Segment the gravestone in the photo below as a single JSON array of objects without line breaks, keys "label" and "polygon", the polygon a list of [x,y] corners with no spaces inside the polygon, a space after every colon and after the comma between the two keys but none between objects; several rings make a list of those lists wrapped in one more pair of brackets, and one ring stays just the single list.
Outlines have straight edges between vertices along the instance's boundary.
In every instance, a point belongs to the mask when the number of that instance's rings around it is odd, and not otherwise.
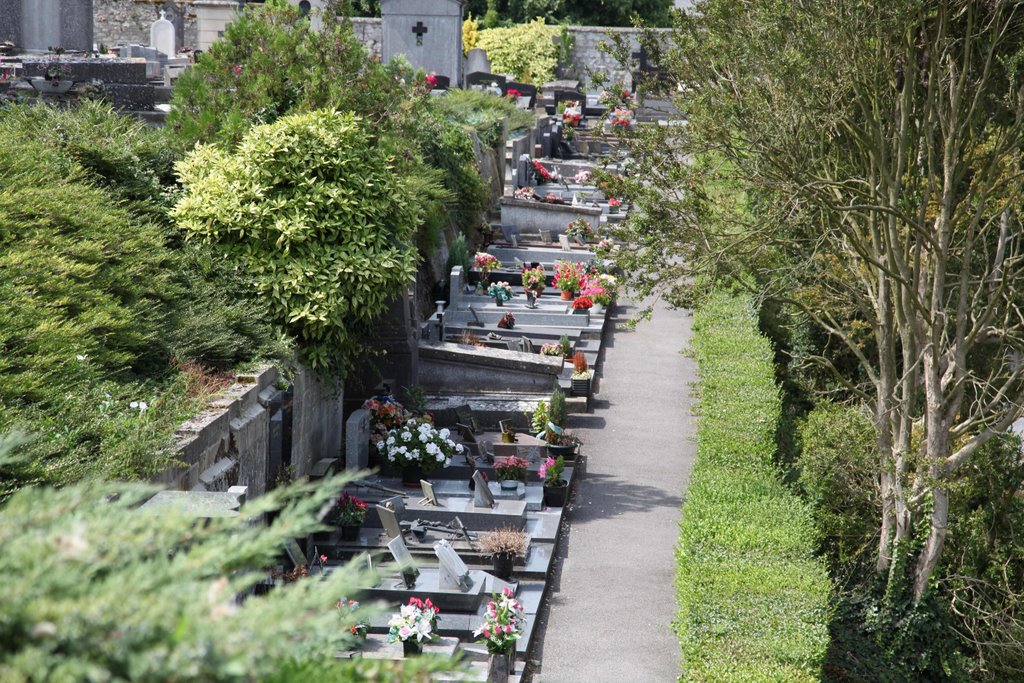
[{"label": "gravestone", "polygon": [[532,183],[532,176],[531,159],[528,154],[521,154],[517,162],[516,171],[516,187],[519,188],[530,186]]},{"label": "gravestone", "polygon": [[382,23],[382,57],[385,62],[400,54],[405,55],[414,68],[445,76],[457,84],[463,81],[462,29],[465,0],[381,0],[380,4]]},{"label": "gravestone", "polygon": [[536,105],[537,89],[535,85],[524,83],[509,81],[506,84],[506,90],[517,90],[521,96],[530,98],[526,108],[532,108]]},{"label": "gravestone", "polygon": [[1,0],[0,5],[0,40],[10,40],[26,52],[45,52],[52,47],[61,47],[69,51],[91,51],[93,44],[93,13],[92,0]]},{"label": "gravestone", "polygon": [[[490,73],[492,68],[490,61],[487,56],[486,51],[480,48],[472,48],[468,53],[466,63],[466,72],[471,75],[476,72],[483,73]],[[469,86],[467,77],[467,88]]]},{"label": "gravestone", "polygon": [[439,561],[439,580],[438,585],[439,589],[467,591],[473,586],[473,580],[467,567],[447,540],[441,540],[434,547],[435,553]]},{"label": "gravestone", "polygon": [[167,19],[165,11],[161,9],[159,19],[153,22],[150,33],[150,46],[165,57],[174,57],[176,53],[176,35],[175,28],[172,22]]},{"label": "gravestone", "polygon": [[478,85],[478,89],[486,89],[493,84],[498,86],[504,92],[505,90],[506,76],[498,75],[487,72],[481,72],[472,72],[467,74],[466,79],[467,88],[471,88]]},{"label": "gravestone", "polygon": [[464,280],[463,267],[460,265],[453,267],[450,274],[449,293],[449,304],[453,310],[457,310],[463,296],[464,290]]},{"label": "gravestone", "polygon": [[370,411],[363,409],[358,409],[352,413],[346,422],[345,428],[346,450],[346,470],[365,470],[369,465]]}]

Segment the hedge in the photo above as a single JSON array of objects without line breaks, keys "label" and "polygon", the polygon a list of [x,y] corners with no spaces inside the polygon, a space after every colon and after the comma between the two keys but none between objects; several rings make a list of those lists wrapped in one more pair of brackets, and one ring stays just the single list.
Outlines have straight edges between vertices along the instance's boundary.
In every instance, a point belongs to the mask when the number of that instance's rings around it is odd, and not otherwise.
[{"label": "hedge", "polygon": [[773,462],[776,425],[780,415],[780,395],[774,383],[773,353],[770,342],[758,333],[753,307],[743,300],[718,293],[694,315],[694,345],[700,377],[700,417],[697,440],[697,458],[683,508],[677,557],[677,584],[678,618],[674,626],[681,641],[685,681],[819,681],[822,664],[829,643],[828,628],[831,587],[824,563],[815,557],[815,531],[809,507],[783,485]]}]

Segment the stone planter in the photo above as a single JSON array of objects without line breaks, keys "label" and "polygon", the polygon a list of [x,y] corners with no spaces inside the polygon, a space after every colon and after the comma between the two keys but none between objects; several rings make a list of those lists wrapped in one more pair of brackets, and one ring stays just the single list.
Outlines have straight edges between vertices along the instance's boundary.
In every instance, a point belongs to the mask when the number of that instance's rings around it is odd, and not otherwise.
[{"label": "stone planter", "polygon": [[514,670],[514,663],[515,651],[514,649],[509,653],[496,653],[489,656],[488,672],[487,683],[508,683],[510,677]]},{"label": "stone planter", "polygon": [[41,93],[58,94],[63,94],[69,91],[74,84],[74,81],[68,80],[51,80],[44,77],[33,77],[29,79],[31,84],[35,90]]},{"label": "stone planter", "polygon": [[584,378],[577,378],[575,377],[571,378],[571,391],[573,396],[590,396],[591,377],[588,376]]}]

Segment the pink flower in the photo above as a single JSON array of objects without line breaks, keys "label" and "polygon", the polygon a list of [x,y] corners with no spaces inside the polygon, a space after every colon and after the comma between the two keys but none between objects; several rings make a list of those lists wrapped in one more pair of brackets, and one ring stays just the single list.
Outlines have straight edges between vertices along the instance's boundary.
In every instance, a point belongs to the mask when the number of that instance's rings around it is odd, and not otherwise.
[{"label": "pink flower", "polygon": [[242,74],[242,66],[240,65],[234,65],[232,68],[232,73],[237,76]]},{"label": "pink flower", "polygon": [[490,639],[491,635],[489,630],[485,628],[482,633],[485,639]]},{"label": "pink flower", "polygon": [[320,558],[321,563],[326,563],[328,559],[327,555],[321,553]]}]

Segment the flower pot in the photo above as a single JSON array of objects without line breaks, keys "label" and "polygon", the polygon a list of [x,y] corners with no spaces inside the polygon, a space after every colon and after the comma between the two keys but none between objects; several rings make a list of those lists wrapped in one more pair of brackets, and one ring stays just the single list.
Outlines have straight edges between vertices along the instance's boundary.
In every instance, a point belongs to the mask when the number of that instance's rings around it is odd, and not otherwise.
[{"label": "flower pot", "polygon": [[514,649],[509,653],[495,653],[490,655],[489,659],[487,683],[507,683],[509,680],[514,668],[514,656],[515,652]]},{"label": "flower pot", "polygon": [[577,446],[576,444],[566,445],[553,445],[549,444],[547,447],[547,455],[556,459],[560,456],[567,460],[575,459]]},{"label": "flower pot", "polygon": [[423,644],[415,640],[402,641],[403,647],[403,655],[406,657],[417,656],[423,653]]},{"label": "flower pot", "polygon": [[517,479],[506,479],[500,481],[500,488],[503,490],[517,490],[519,482]]},{"label": "flower pot", "polygon": [[619,212],[619,206],[613,206],[609,205],[609,214],[618,214]]},{"label": "flower pot", "polygon": [[501,432],[501,439],[502,443],[510,444],[515,443],[515,436],[513,432]]},{"label": "flower pot", "polygon": [[584,308],[572,308],[572,314],[577,315],[588,315],[590,309]]},{"label": "flower pot", "polygon": [[499,297],[495,299],[497,307],[503,307],[503,300]]},{"label": "flower pot", "polygon": [[359,531],[362,525],[341,525],[340,530],[341,540],[347,542],[352,542],[357,540],[359,536]]},{"label": "flower pot", "polygon": [[512,579],[515,557],[515,553],[498,553],[492,556],[493,574],[499,578],[508,581]]},{"label": "flower pot", "polygon": [[544,504],[549,507],[565,507],[568,490],[568,484],[566,483],[559,486],[551,486],[545,485],[543,489],[543,496]]},{"label": "flower pot", "polygon": [[573,293],[569,291],[561,291],[561,300],[564,300],[569,301],[573,299]]},{"label": "flower pot", "polygon": [[420,481],[423,477],[422,467],[417,464],[413,465],[407,465],[402,468],[401,474],[402,484],[408,487],[420,487]]}]

